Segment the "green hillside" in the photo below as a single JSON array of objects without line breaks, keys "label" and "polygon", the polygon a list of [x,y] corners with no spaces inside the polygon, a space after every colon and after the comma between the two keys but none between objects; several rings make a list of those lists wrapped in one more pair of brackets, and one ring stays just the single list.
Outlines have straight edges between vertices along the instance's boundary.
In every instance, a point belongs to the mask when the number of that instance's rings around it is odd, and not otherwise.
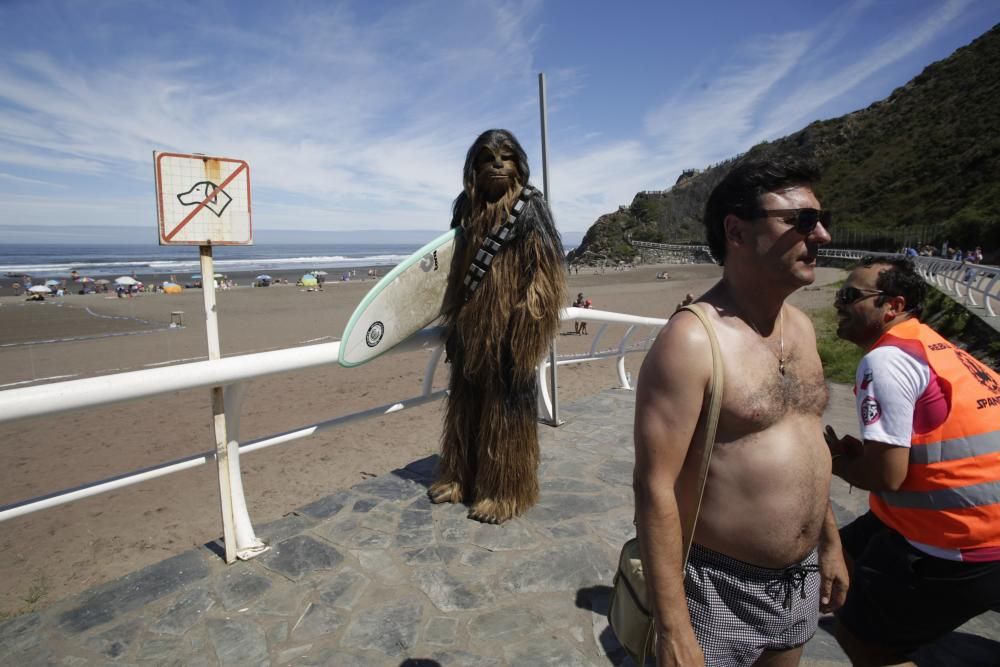
[{"label": "green hillside", "polygon": [[[893,250],[903,241],[940,243],[947,239],[952,247],[970,248],[981,244],[989,262],[1000,259],[1000,68],[1000,25],[944,60],[928,66],[920,75],[872,106],[832,120],[814,122],[802,130],[779,140],[750,148],[749,154],[772,150],[791,151],[816,158],[824,176],[816,189],[825,207],[835,210],[834,246],[858,246],[861,239],[869,249]],[[733,159],[683,178],[666,192],[638,193],[630,206],[598,218],[571,259],[586,259],[589,253],[627,261],[634,255],[626,239],[674,243],[705,242],[700,219],[706,199]]]}]

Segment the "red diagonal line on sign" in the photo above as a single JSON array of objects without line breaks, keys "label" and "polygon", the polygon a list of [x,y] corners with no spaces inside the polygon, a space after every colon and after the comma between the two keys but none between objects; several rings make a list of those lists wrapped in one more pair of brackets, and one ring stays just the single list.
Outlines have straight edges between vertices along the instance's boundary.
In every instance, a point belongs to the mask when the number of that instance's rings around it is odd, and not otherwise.
[{"label": "red diagonal line on sign", "polygon": [[237,175],[247,167],[247,164],[244,162],[206,197],[203,201],[198,204],[193,211],[180,222],[169,234],[165,236],[165,240],[169,241],[196,215],[206,206],[208,202],[216,197],[217,193],[221,191],[230,183],[234,180]]}]

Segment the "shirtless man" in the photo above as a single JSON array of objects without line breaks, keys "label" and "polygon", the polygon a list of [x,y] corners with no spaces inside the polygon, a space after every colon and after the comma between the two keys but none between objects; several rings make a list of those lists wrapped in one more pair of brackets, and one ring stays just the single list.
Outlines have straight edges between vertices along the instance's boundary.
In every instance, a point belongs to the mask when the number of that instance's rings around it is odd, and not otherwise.
[{"label": "shirtless man", "polygon": [[839,607],[846,592],[847,576],[833,515],[828,500],[832,461],[823,437],[821,419],[828,397],[811,321],[800,311],[784,302],[791,293],[814,281],[818,247],[829,242],[828,220],[810,186],[819,176],[812,164],[778,158],[739,163],[711,193],[704,220],[712,253],[724,267],[722,280],[696,301],[715,326],[725,367],[723,399],[712,461],[684,579],[680,518],[693,512],[701,448],[703,433],[712,360],[709,338],[700,321],[686,310],[674,315],[658,336],[642,367],[637,388],[635,422],[635,491],[640,548],[656,617],[657,665],[796,665],[817,627],[818,613]]}]

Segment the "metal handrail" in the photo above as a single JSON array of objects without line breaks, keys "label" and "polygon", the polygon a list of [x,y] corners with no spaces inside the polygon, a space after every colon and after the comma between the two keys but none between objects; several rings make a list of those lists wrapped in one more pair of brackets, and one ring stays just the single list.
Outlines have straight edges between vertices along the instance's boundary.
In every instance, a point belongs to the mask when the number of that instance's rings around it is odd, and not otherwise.
[{"label": "metal handrail", "polygon": [[[0,522],[52,507],[216,461],[229,467],[233,484],[226,491],[232,501],[236,558],[252,558],[267,549],[254,535],[240,480],[239,455],[306,437],[352,422],[394,413],[442,398],[447,390],[433,390],[433,380],[443,349],[443,328],[435,327],[422,330],[392,350],[390,354],[424,349],[431,352],[419,395],[413,397],[241,443],[239,438],[239,417],[247,383],[259,377],[337,363],[340,342],[319,344],[67,381],[0,391],[0,422],[51,415],[151,397],[183,390],[220,386],[225,386],[224,399],[229,445],[227,461],[219,461],[215,450],[209,451],[40,496],[0,506]],[[666,320],[577,308],[566,308],[559,313],[562,321],[586,320],[629,326],[616,350],[595,352],[598,335],[588,356],[568,355],[557,359],[558,364],[591,361],[614,356],[619,359],[618,374],[622,388],[630,389],[624,369],[624,356],[648,347],[651,336],[638,343],[627,343],[637,326],[661,328]],[[539,364],[540,408],[551,416],[553,410],[545,380],[546,359]]]}]

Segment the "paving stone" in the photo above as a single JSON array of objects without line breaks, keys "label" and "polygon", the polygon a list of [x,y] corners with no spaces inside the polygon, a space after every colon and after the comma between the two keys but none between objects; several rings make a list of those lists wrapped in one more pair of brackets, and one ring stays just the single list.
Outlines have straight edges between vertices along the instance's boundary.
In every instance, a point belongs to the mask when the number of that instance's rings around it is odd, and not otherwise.
[{"label": "paving stone", "polygon": [[329,495],[299,509],[299,511],[312,518],[319,520],[324,520],[329,518],[341,511],[345,506],[356,501],[357,497],[352,490],[348,490]]},{"label": "paving stone", "polygon": [[359,513],[366,513],[384,501],[380,499],[370,498],[364,498],[357,501],[352,507],[352,512]]},{"label": "paving stone", "polygon": [[474,568],[481,573],[492,573],[499,569],[507,561],[508,556],[503,553],[499,553],[480,548],[471,548],[463,551],[458,561],[463,565]]},{"label": "paving stone", "polygon": [[633,522],[634,512],[630,512],[612,519],[608,516],[591,518],[586,522],[592,532],[600,537],[611,547],[619,550],[622,544],[636,535],[636,528]]},{"label": "paving stone", "polygon": [[598,479],[613,486],[623,486],[631,488],[633,481],[634,461],[628,460],[613,459],[598,466],[595,474]]},{"label": "paving stone", "polygon": [[370,574],[373,579],[385,584],[395,584],[406,580],[407,575],[388,550],[367,550],[353,552],[363,569]]},{"label": "paving stone", "polygon": [[136,660],[141,663],[154,663],[158,666],[167,665],[182,667],[186,664],[185,654],[190,645],[179,637],[169,637],[167,638],[152,638],[143,642],[136,656]]},{"label": "paving stone", "polygon": [[58,621],[60,627],[69,633],[80,633],[102,624],[108,623],[127,613],[180,590],[190,584],[208,576],[210,568],[199,551],[192,550],[130,574],[120,579],[100,587],[82,598],[77,606],[61,614]]},{"label": "paving stone", "polygon": [[344,646],[366,649],[373,649],[392,657],[404,656],[415,644],[421,617],[421,606],[418,602],[402,601],[362,611],[354,616],[343,639]]},{"label": "paving stone", "polygon": [[573,539],[577,539],[586,535],[588,530],[587,525],[582,522],[572,522],[568,523],[562,523],[551,525],[539,526],[539,530],[556,540]]},{"label": "paving stone", "polygon": [[510,667],[537,667],[548,665],[555,667],[589,667],[602,663],[606,664],[605,660],[597,661],[591,661],[576,648],[560,639],[556,639],[538,643],[530,643],[506,647],[505,651]]},{"label": "paving stone", "polygon": [[266,640],[268,645],[271,646],[281,644],[286,642],[288,638],[288,623],[283,621],[275,624],[268,628],[266,632]]},{"label": "paving stone", "polygon": [[290,513],[280,519],[255,527],[255,535],[268,544],[276,543],[303,532],[317,523],[317,519],[301,513]]},{"label": "paving stone", "polygon": [[207,590],[199,587],[180,594],[174,602],[149,628],[155,633],[179,636],[186,632],[215,604],[215,600]]},{"label": "paving stone", "polygon": [[429,644],[449,646],[456,642],[459,619],[441,616],[435,616],[429,620],[423,634],[423,641]]},{"label": "paving stone", "polygon": [[306,644],[299,646],[297,646],[280,651],[277,656],[277,665],[284,665],[293,662],[297,662],[298,659],[309,654],[313,647],[313,644]]},{"label": "paving stone", "polygon": [[428,546],[434,544],[434,534],[432,524],[428,521],[427,525],[422,525],[407,529],[400,529],[395,536],[395,545],[402,548],[413,547]]},{"label": "paving stone", "polygon": [[549,493],[598,493],[604,490],[604,486],[599,484],[578,479],[562,478],[563,477],[541,481],[540,487],[542,495]]},{"label": "paving stone", "polygon": [[612,563],[600,550],[594,549],[591,545],[573,543],[547,549],[520,557],[500,576],[500,585],[503,589],[514,593],[531,592],[539,592],[572,591],[612,580],[613,570]]},{"label": "paving stone", "polygon": [[214,587],[224,607],[228,610],[240,609],[253,602],[270,589],[272,583],[266,576],[253,571],[251,564],[247,563],[235,563],[217,577],[214,582]]},{"label": "paving stone", "polygon": [[473,532],[479,524],[467,518],[467,509],[461,505],[450,504],[442,507],[437,511],[433,513],[433,519],[438,534],[438,538],[442,543],[451,544],[465,543],[469,541]]},{"label": "paving stone", "polygon": [[382,548],[388,547],[393,542],[393,537],[390,533],[379,530],[373,530],[369,528],[357,528],[359,529],[346,533],[342,533],[335,539],[331,539],[335,544],[349,548],[369,549]]},{"label": "paving stone", "polygon": [[401,511],[399,507],[386,504],[382,504],[369,512],[359,516],[359,525],[365,528],[382,532],[391,533],[395,532],[400,521]]},{"label": "paving stone", "polygon": [[42,621],[39,613],[29,613],[0,623],[0,656],[15,652],[24,651],[38,645],[41,640],[41,635],[39,631]]},{"label": "paving stone", "polygon": [[[380,662],[374,662],[370,656],[348,651],[339,647],[317,647],[313,646],[309,653],[295,660],[296,667],[372,667]],[[396,665],[395,661],[387,664]]]},{"label": "paving stone", "polygon": [[298,642],[305,641],[333,634],[347,621],[349,615],[321,602],[309,605],[293,626],[290,634],[291,640]]},{"label": "paving stone", "polygon": [[424,567],[413,570],[412,579],[440,611],[448,612],[481,608],[491,603],[495,597],[492,589],[481,578],[471,582],[463,581],[443,567]]},{"label": "paving stone", "polygon": [[135,643],[137,638],[143,630],[143,622],[138,619],[134,619],[112,628],[94,637],[89,638],[86,642],[86,646],[96,652],[115,660],[125,655]]},{"label": "paving stone", "polygon": [[429,512],[433,510],[436,504],[431,503],[429,497],[425,494],[421,494],[406,507],[406,511],[425,511]]},{"label": "paving stone", "polygon": [[288,539],[272,547],[272,550],[256,559],[269,569],[279,573],[291,580],[296,581],[318,570],[329,570],[334,568],[342,562],[344,556],[335,549],[309,536],[303,535]]},{"label": "paving stone", "polygon": [[432,455],[413,462],[403,468],[412,474],[417,478],[421,478],[431,482],[435,477],[439,460],[438,455]]},{"label": "paving stone", "polygon": [[358,493],[363,493],[387,500],[400,501],[415,499],[419,494],[427,492],[425,488],[418,483],[390,473],[390,474],[370,479],[355,486],[353,490]]},{"label": "paving stone", "polygon": [[513,607],[495,608],[480,614],[471,619],[468,624],[468,632],[473,643],[486,641],[497,642],[501,645],[507,642],[518,641],[522,638],[539,632],[544,620],[535,610],[518,605]]},{"label": "paving stone", "polygon": [[269,661],[267,645],[264,632],[259,625],[247,619],[208,619],[207,624],[208,632],[217,657],[222,667],[245,667],[253,665],[268,665]]},{"label": "paving stone", "polygon": [[626,507],[632,505],[631,493],[628,498],[615,494],[606,493],[598,495],[555,494],[549,494],[542,496],[540,502],[525,515],[527,519],[543,523],[563,521],[583,518],[588,515],[602,514],[619,507]]},{"label": "paving stone", "polygon": [[360,573],[346,566],[330,581],[322,586],[319,591],[319,599],[326,604],[351,610],[368,585],[369,579]]},{"label": "paving stone", "polygon": [[429,546],[403,552],[402,559],[405,564],[410,565],[446,564],[453,560],[459,551],[456,547],[444,546]]},{"label": "paving stone", "polygon": [[272,577],[271,586],[267,592],[255,601],[248,609],[249,613],[261,615],[277,615],[294,616],[302,607],[305,599],[313,594],[312,586],[318,584],[314,582],[304,583],[291,582],[281,577]]},{"label": "paving stone", "polygon": [[471,541],[474,545],[494,551],[522,550],[533,548],[539,544],[539,539],[533,532],[526,521],[522,519],[514,519],[501,525],[482,524],[476,531],[474,537]]},{"label": "paving stone", "polygon": [[504,661],[500,658],[476,654],[466,651],[450,651],[446,652],[436,652],[431,655],[432,659],[443,667],[503,667]]}]

